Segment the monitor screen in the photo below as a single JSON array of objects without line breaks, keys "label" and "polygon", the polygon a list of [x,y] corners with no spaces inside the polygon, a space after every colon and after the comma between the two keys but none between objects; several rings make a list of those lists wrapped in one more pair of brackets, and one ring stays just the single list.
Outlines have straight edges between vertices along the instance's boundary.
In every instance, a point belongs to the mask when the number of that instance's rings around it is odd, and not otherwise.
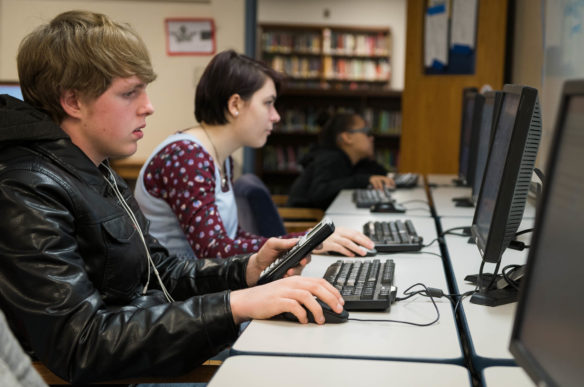
[{"label": "monitor screen", "polygon": [[548,163],[543,196],[537,214],[535,232],[533,236],[510,344],[510,349],[518,364],[524,368],[537,385],[562,386],[582,385],[584,378],[584,304],[582,300],[581,280],[584,269],[581,234],[584,229],[584,168],[584,153],[584,81],[566,83],[559,111],[555,136]]},{"label": "monitor screen", "polygon": [[505,94],[501,114],[497,126],[493,141],[491,152],[489,156],[489,164],[485,172],[484,180],[484,185],[481,192],[481,198],[475,213],[475,222],[480,239],[487,240],[492,222],[495,205],[501,184],[505,160],[508,152],[513,131],[520,96],[513,94]]},{"label": "monitor screen", "polygon": [[459,153],[459,177],[463,185],[467,185],[470,184],[469,179],[469,164],[472,151],[471,146],[473,138],[473,116],[475,109],[475,102],[478,91],[474,88],[464,89],[463,95],[462,116]]},{"label": "monitor screen", "polygon": [[485,99],[481,115],[476,152],[476,158],[475,169],[472,188],[472,202],[476,204],[480,191],[487,159],[494,135],[494,125],[498,120],[500,107],[502,96],[502,92],[498,91],[489,91],[484,94]]},{"label": "monitor screen", "polygon": [[499,262],[501,255],[514,237],[522,218],[541,134],[541,121],[539,107],[537,100],[537,89],[515,85],[505,85],[499,118],[496,125],[494,137],[484,173],[483,185],[478,198],[471,230],[484,261],[489,262]]},{"label": "monitor screen", "polygon": [[21,90],[19,85],[18,82],[14,82],[0,81],[0,94],[7,94],[13,97],[23,100],[23,98]]}]

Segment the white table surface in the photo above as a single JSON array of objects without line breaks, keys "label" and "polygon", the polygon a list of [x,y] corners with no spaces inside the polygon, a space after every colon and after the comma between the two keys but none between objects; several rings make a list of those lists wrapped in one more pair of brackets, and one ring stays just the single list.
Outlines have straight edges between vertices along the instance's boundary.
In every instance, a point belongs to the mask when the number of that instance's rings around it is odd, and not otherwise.
[{"label": "white table surface", "polygon": [[[398,189],[392,192],[392,197],[406,208],[406,212],[394,214],[390,213],[385,213],[382,215],[404,217],[432,217],[425,188],[419,187],[408,189]],[[370,210],[366,208],[357,208],[352,199],[353,190],[341,190],[335,199],[325,212],[327,215],[332,214],[359,215],[371,214]]]},{"label": "white table surface", "polygon": [[[516,303],[492,307],[470,303],[470,298],[466,297],[462,303],[463,311],[469,331],[472,349],[476,355],[483,358],[513,360],[512,356],[508,349],[515,313]],[[471,274],[478,274],[481,261],[479,250],[475,244],[468,244],[466,237],[446,235],[445,239],[454,274],[455,282],[459,292],[463,293],[475,289],[475,286],[464,281],[465,276]],[[525,264],[527,257],[527,250],[519,251],[507,249],[503,255],[500,268],[510,264]],[[465,226],[469,222],[462,218],[442,218],[441,222],[444,230],[452,227]],[[533,219],[525,219],[518,230],[522,230],[533,226]],[[484,272],[493,272],[494,264],[486,263]],[[528,243],[532,233],[522,235],[522,240]]]},{"label": "white table surface", "polygon": [[[473,218],[475,210],[475,207],[457,207],[455,202],[451,199],[456,198],[465,197],[470,198],[472,193],[472,189],[468,187],[459,187],[452,185],[448,186],[448,185],[437,184],[437,187],[430,187],[429,193],[431,194],[437,216],[442,217],[468,217]],[[525,218],[535,218],[536,206],[533,200],[528,199],[526,203],[525,210],[523,216]],[[439,174],[440,178],[434,177],[434,181],[441,181],[446,179]],[[443,175],[447,177],[451,175]]]},{"label": "white table surface", "polygon": [[[252,321],[232,347],[233,353],[336,357],[374,359],[405,359],[459,362],[463,359],[456,325],[451,304],[446,298],[435,300],[440,312],[440,320],[430,327],[419,327],[396,323],[351,321],[340,324],[303,324],[278,320]],[[396,265],[395,282],[400,297],[404,288],[417,282],[423,282],[428,286],[445,289],[446,283],[441,259],[433,256],[402,254],[391,255]],[[407,300],[395,303],[391,307],[390,312],[350,312],[350,318],[403,320],[420,323],[429,323],[435,319],[436,312],[428,297],[415,296]],[[329,264],[335,262],[339,257],[313,255],[312,261],[302,275],[322,277]]]},{"label": "white table surface", "polygon": [[295,387],[318,386],[324,387],[393,385],[398,386],[445,386],[459,387],[471,385],[469,373],[465,368],[456,365],[389,361],[294,357],[256,356],[232,356],[225,361],[208,384],[209,387],[237,386],[270,387]]},{"label": "white table surface", "polygon": [[430,174],[426,175],[427,184],[434,185],[440,187],[457,187],[453,180],[459,177],[455,174]]},{"label": "white table surface", "polygon": [[483,378],[485,387],[513,386],[514,387],[532,387],[536,385],[533,382],[521,367],[513,367],[495,366],[493,367],[488,367],[483,370]]}]

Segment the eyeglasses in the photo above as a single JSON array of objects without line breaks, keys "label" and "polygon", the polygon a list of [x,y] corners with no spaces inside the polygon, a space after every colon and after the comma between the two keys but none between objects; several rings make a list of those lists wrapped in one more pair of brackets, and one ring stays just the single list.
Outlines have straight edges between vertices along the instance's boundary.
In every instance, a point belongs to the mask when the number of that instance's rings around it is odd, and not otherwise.
[{"label": "eyeglasses", "polygon": [[373,132],[371,128],[367,127],[363,127],[365,128],[355,129],[351,129],[346,131],[346,132],[351,133],[362,133],[366,135],[367,136],[373,136]]}]

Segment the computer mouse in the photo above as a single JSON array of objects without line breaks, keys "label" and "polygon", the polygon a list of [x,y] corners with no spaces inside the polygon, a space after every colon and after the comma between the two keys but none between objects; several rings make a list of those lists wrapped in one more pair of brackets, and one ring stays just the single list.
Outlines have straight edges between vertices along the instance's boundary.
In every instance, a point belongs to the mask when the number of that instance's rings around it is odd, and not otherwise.
[{"label": "computer mouse", "polygon": [[373,204],[370,208],[370,212],[383,213],[403,213],[406,211],[404,207],[394,202],[381,202]]},{"label": "computer mouse", "polygon": [[[316,298],[316,301],[321,305],[325,319],[325,323],[343,323],[348,321],[349,314],[344,308],[341,313],[337,313],[332,310],[329,306],[320,299]],[[278,316],[284,319],[290,321],[298,322],[298,320],[294,314],[289,312],[285,312]],[[304,305],[304,307],[307,313],[308,323],[316,323],[312,314]]]}]

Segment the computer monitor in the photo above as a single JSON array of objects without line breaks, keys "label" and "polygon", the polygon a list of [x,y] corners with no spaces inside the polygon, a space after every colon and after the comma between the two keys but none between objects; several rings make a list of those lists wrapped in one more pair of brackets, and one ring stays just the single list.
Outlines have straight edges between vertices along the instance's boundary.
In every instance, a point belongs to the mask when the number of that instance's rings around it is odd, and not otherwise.
[{"label": "computer monitor", "polygon": [[478,143],[476,149],[476,158],[472,189],[472,205],[476,204],[482,183],[487,159],[494,135],[494,127],[498,120],[499,116],[502,98],[502,91],[488,91],[484,93],[484,102],[482,110],[478,136]]},{"label": "computer monitor", "polygon": [[[478,126],[475,142],[471,148],[471,158],[468,167],[473,169],[472,178],[472,186],[471,195],[453,198],[456,207],[474,207],[478,199],[484,171],[494,132],[492,129],[498,119],[500,108],[502,91],[487,91],[476,100],[482,107],[475,112],[477,119],[473,119],[473,125]],[[470,234],[470,227],[468,231]]]},{"label": "computer monitor", "polygon": [[[505,85],[500,114],[495,130],[492,147],[487,160],[482,187],[480,191],[471,228],[472,235],[478,247],[484,262],[499,263],[503,253],[513,239],[522,219],[541,135],[541,115],[537,95],[537,90],[529,87],[516,85]],[[471,302],[493,306],[516,300],[517,294],[508,289],[491,289],[481,283],[482,273],[479,273],[479,291],[471,298]]]},{"label": "computer monitor", "polygon": [[0,94],[7,94],[16,98],[23,100],[23,98],[19,83],[18,82],[10,81],[0,81]]},{"label": "computer monitor", "polygon": [[471,186],[473,180],[474,170],[474,165],[476,160],[475,156],[476,154],[475,150],[478,140],[478,130],[480,118],[480,113],[484,100],[482,96],[476,88],[464,88],[463,93],[462,114],[459,153],[459,168],[458,179],[454,182],[458,185],[467,186]]},{"label": "computer monitor", "polygon": [[584,200],[582,194],[584,190],[584,153],[584,80],[566,82],[562,94],[555,133],[548,162],[542,197],[539,205],[530,249],[511,336],[510,349],[518,365],[522,367],[537,385],[556,386],[581,386],[584,380],[584,309],[582,299],[581,279],[584,272],[583,246],[581,234],[584,229]]}]

